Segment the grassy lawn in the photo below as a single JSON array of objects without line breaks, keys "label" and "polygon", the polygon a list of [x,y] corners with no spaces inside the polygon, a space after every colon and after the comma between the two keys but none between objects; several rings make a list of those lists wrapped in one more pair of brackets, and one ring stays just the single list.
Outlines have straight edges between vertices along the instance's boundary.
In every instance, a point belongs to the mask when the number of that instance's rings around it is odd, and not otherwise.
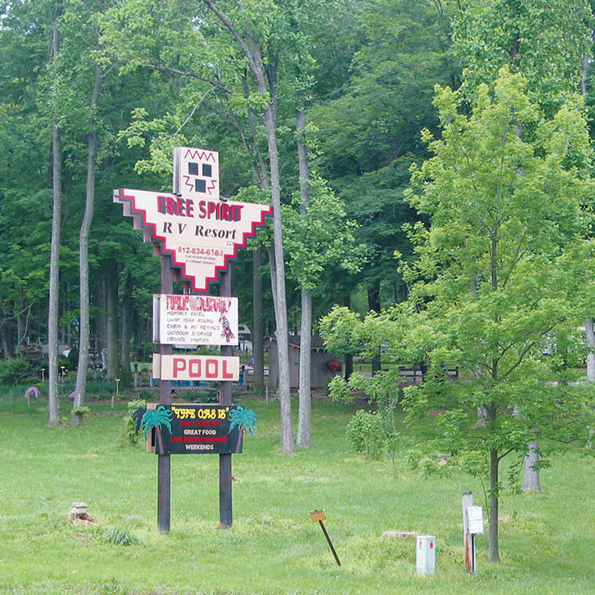
[{"label": "grassy lawn", "polygon": [[[115,445],[126,404],[119,403],[114,414],[106,404],[91,403],[92,412],[82,427],[47,428],[46,402],[36,402],[28,409],[25,402],[0,399],[0,431],[3,454],[0,463],[0,593],[55,594],[138,594],[287,595],[410,594],[595,594],[595,460],[572,453],[554,461],[554,467],[542,472],[543,495],[504,495],[501,505],[501,565],[487,563],[487,536],[478,537],[478,574],[471,578],[464,572],[461,520],[461,493],[472,490],[477,504],[484,504],[480,483],[458,473],[447,479],[423,478],[399,460],[395,477],[389,461],[371,462],[351,453],[343,435],[353,409],[329,403],[314,403],[313,446],[290,457],[280,453],[278,434],[278,403],[244,399],[240,402],[258,412],[257,436],[245,438],[244,454],[234,456],[234,525],[227,531],[218,531],[218,459],[217,455],[172,456],[172,533],[163,536],[157,529],[157,459],[141,447],[119,448]],[[415,541],[380,538],[386,530],[412,531],[437,537],[437,575],[418,578],[415,571]],[[309,511],[323,508],[329,520],[325,523],[343,564],[338,568],[318,526],[309,519]],[[74,501],[85,501],[97,525],[73,525],[67,516]]]}]

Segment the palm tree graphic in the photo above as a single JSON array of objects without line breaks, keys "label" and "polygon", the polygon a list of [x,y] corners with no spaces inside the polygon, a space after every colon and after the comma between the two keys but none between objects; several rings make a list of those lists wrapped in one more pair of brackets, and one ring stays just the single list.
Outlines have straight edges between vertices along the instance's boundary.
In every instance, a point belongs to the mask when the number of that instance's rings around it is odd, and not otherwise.
[{"label": "palm tree graphic", "polygon": [[151,429],[155,428],[157,437],[158,449],[158,454],[164,454],[163,443],[161,433],[161,426],[165,426],[169,430],[170,434],[172,430],[171,425],[173,414],[171,410],[166,408],[162,405],[158,405],[155,409],[148,409],[144,414],[140,425],[145,431],[145,438],[147,438],[148,434]]},{"label": "palm tree graphic", "polygon": [[247,410],[241,405],[230,411],[229,416],[230,425],[229,426],[229,434],[237,427],[239,428],[238,438],[236,446],[235,452],[239,454],[245,427],[247,428],[252,436],[254,435],[254,428],[257,418],[256,413],[251,409]]}]

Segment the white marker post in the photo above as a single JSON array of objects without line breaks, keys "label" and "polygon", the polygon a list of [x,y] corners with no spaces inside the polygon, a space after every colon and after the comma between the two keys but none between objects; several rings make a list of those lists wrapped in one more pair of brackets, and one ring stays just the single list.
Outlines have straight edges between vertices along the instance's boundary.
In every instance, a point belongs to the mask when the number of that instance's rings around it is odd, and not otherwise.
[{"label": "white marker post", "polygon": [[418,575],[426,576],[435,574],[436,562],[436,540],[435,536],[417,536],[416,561],[416,569]]},{"label": "white marker post", "polygon": [[473,497],[471,492],[467,492],[463,494],[462,506],[463,510],[463,527],[466,570],[470,573],[475,573],[477,569],[476,551],[475,544],[475,535],[484,533],[483,511],[482,506],[473,506]]}]

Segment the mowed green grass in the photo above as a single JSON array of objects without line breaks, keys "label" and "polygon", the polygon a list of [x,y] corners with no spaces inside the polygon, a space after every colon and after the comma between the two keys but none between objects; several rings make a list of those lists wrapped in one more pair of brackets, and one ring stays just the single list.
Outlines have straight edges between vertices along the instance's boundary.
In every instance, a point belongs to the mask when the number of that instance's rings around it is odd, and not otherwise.
[{"label": "mowed green grass", "polygon": [[[24,402],[0,401],[0,593],[55,594],[243,594],[247,595],[356,594],[595,594],[595,460],[573,452],[555,460],[552,468],[542,472],[543,495],[504,494],[501,504],[501,565],[487,563],[487,536],[478,537],[478,574],[470,578],[464,570],[461,531],[461,494],[473,490],[476,504],[484,504],[480,483],[457,472],[447,479],[425,479],[407,466],[403,452],[394,475],[390,461],[370,462],[350,452],[343,430],[354,409],[330,403],[314,403],[312,447],[290,456],[281,454],[278,433],[278,403],[255,400],[240,401],[258,413],[257,436],[245,438],[244,453],[234,456],[234,524],[228,531],[218,530],[218,457],[212,454],[172,456],[171,533],[160,534],[157,527],[157,456],[145,453],[142,447],[118,449],[116,443],[125,404],[118,404],[115,416],[107,405],[91,403],[92,413],[81,427],[48,428],[44,402],[36,402],[28,409]],[[383,531],[412,531],[437,537],[437,573],[430,578],[415,575],[415,541],[380,538]],[[338,568],[320,529],[309,517],[310,510],[323,509],[327,516],[326,526],[343,565]],[[73,525],[67,516],[74,501],[86,501],[89,514],[99,522],[95,526]],[[113,534],[129,536],[137,543],[118,546]]]}]

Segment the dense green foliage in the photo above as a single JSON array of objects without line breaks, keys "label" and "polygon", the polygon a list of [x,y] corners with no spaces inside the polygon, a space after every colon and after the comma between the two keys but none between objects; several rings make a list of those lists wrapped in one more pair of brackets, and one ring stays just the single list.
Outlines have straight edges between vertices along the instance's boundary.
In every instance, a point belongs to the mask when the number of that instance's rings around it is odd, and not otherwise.
[{"label": "dense green foliage", "polygon": [[[525,454],[528,442],[548,438],[563,445],[576,440],[586,445],[593,422],[594,395],[591,387],[560,385],[557,365],[558,335],[565,338],[582,324],[585,291],[593,284],[589,264],[592,245],[586,238],[590,220],[581,207],[590,199],[592,185],[589,176],[592,157],[586,124],[577,100],[565,104],[553,118],[546,118],[527,96],[524,77],[502,70],[492,88],[482,84],[469,114],[461,113],[461,96],[449,89],[438,90],[436,101],[443,130],[440,141],[426,135],[433,156],[414,171],[408,199],[430,222],[429,228],[420,224],[410,229],[417,259],[402,268],[412,286],[409,300],[378,317],[371,315],[353,331],[365,344],[386,345],[399,365],[424,361],[429,371],[422,384],[405,389],[404,405],[413,421],[425,422],[429,413],[436,412],[433,439],[424,434],[422,447],[430,453],[443,453],[491,486],[491,527],[497,527],[500,461],[511,453]],[[344,343],[335,326],[347,313],[337,309],[325,323],[327,344]],[[491,540],[491,559],[498,559],[497,528]],[[452,379],[448,370],[456,370],[457,377]]]},{"label": "dense green foliage", "polygon": [[[0,216],[5,232],[1,240],[0,303],[1,348],[4,358],[14,355],[23,343],[46,342],[51,206],[51,131],[54,112],[61,128],[64,202],[60,275],[60,344],[77,344],[78,316],[78,237],[84,209],[87,178],[87,136],[92,125],[98,144],[95,178],[95,212],[90,235],[91,351],[96,354],[107,347],[107,318],[118,317],[118,325],[132,330],[130,348],[134,359],[144,359],[153,351],[146,331],[152,294],[158,288],[158,263],[110,199],[114,187],[169,189],[172,147],[183,144],[215,148],[221,153],[221,186],[224,196],[268,194],[269,177],[263,164],[268,148],[261,114],[266,99],[246,74],[245,61],[232,39],[203,2],[178,3],[47,1],[38,1],[5,6],[0,31],[2,98],[0,189]],[[393,250],[410,251],[400,224],[415,216],[402,199],[409,164],[425,151],[420,141],[421,128],[437,124],[431,101],[433,84],[455,82],[457,69],[449,47],[449,19],[432,2],[328,2],[257,2],[237,13],[231,2],[221,6],[243,27],[251,27],[267,49],[263,67],[279,81],[277,113],[282,167],[281,195],[289,210],[298,185],[295,112],[299,96],[306,100],[313,191],[311,213],[304,219],[288,217],[289,321],[296,327],[295,307],[301,283],[314,288],[315,320],[362,287],[375,296],[403,295],[402,279],[392,260]],[[251,286],[246,272],[250,254],[241,255],[236,286],[240,294],[241,318],[250,324]],[[48,58],[56,10],[62,39],[56,64]],[[101,68],[101,94],[93,107],[91,98],[98,64]],[[265,323],[272,323],[271,292],[265,292]],[[120,306],[105,316],[114,291]],[[368,245],[363,268],[361,262],[360,244]],[[121,378],[131,377],[128,369],[119,371]]]}]

